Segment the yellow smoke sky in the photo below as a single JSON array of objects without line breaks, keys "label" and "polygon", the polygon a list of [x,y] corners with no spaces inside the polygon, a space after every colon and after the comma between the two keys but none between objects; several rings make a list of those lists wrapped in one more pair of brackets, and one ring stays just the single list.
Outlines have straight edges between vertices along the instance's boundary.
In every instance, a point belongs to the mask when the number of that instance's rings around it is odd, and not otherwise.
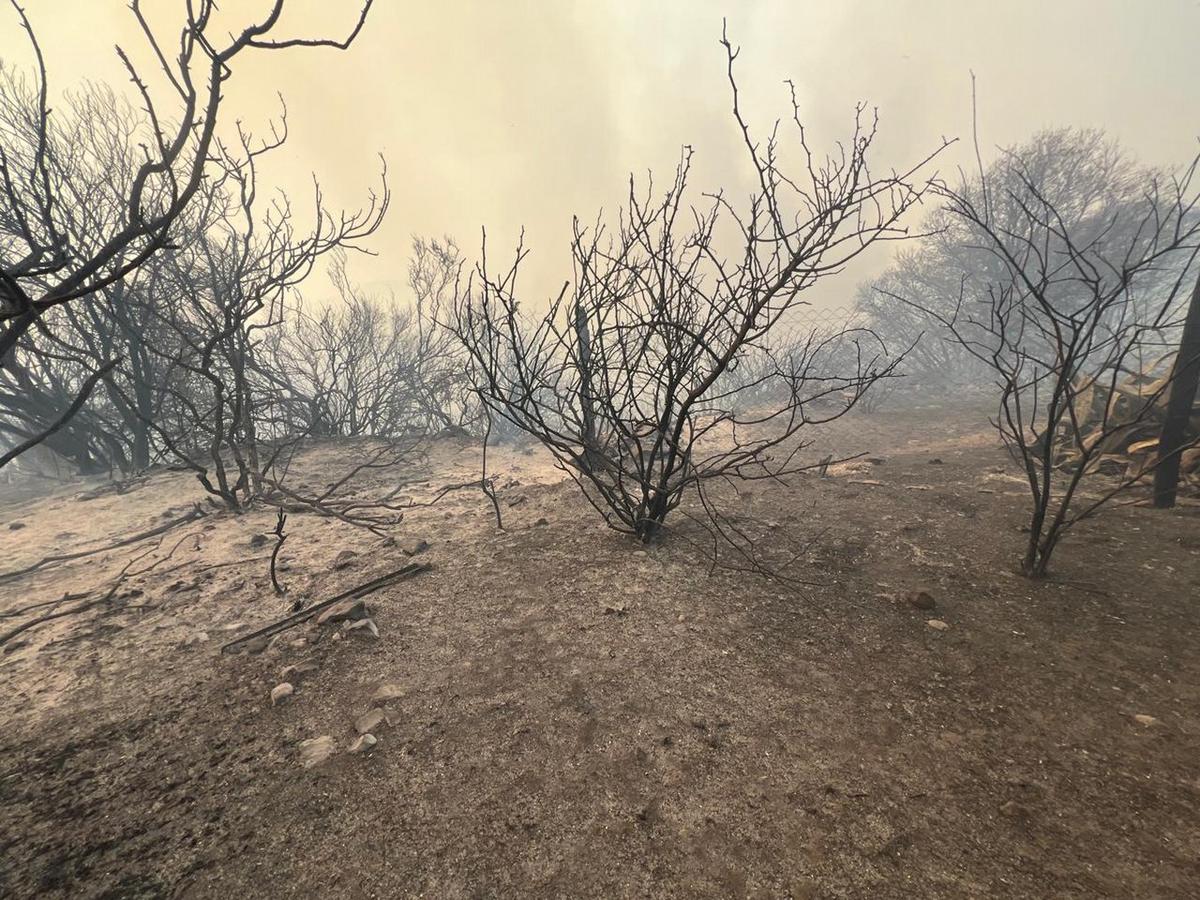
[{"label": "yellow smoke sky", "polygon": [[[748,191],[744,151],[731,116],[720,37],[723,16],[742,52],[737,69],[748,114],[761,131],[789,111],[785,78],[794,79],[812,142],[822,152],[849,134],[855,102],[879,106],[881,122],[874,160],[878,169],[904,166],[936,147],[943,135],[965,139],[936,164],[944,174],[971,164],[971,69],[978,79],[980,137],[985,151],[1023,140],[1044,126],[1104,126],[1146,164],[1177,166],[1196,154],[1200,120],[1200,0],[843,0],[641,0],[446,0],[436,3],[379,0],[352,50],[302,49],[245,56],[237,60],[224,114],[257,128],[278,112],[277,91],[289,102],[291,139],[267,166],[263,177],[294,192],[300,210],[315,172],[334,206],[358,206],[377,173],[379,152],[388,159],[393,197],[389,219],[371,243],[378,257],[352,260],[354,278],[376,289],[403,285],[411,235],[451,235],[474,257],[482,225],[488,227],[490,256],[507,255],[522,225],[532,252],[524,281],[531,303],[540,302],[570,275],[568,244],[572,213],[586,220],[621,205],[630,172],[668,178],[684,143],[695,147],[694,189]],[[145,61],[144,47],[124,0],[24,0],[47,56],[53,93],[91,78],[127,86],[112,47],[118,42]],[[353,0],[289,0],[281,33],[343,35],[357,14]],[[821,303],[849,303],[857,281],[885,265],[891,248],[877,247],[869,259],[822,290]],[[32,59],[8,4],[0,8],[0,54],[7,64],[26,65]],[[184,0],[144,0],[169,45]],[[223,0],[221,13],[231,29],[260,15],[266,0]],[[329,292],[322,279],[304,291],[315,298]]]}]

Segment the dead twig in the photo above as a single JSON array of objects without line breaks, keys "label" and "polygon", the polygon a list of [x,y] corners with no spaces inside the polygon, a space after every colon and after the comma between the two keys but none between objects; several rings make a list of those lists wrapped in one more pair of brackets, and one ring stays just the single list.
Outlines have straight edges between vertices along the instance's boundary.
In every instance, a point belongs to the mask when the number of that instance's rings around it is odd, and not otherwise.
[{"label": "dead twig", "polygon": [[83,612],[111,601],[120,587],[124,583],[127,572],[135,560],[131,560],[120,572],[108,590],[103,596],[64,610],[56,610],[31,619],[0,635],[0,646],[5,645],[10,640],[34,627],[49,621]]},{"label": "dead twig", "polygon": [[179,526],[208,515],[199,505],[195,505],[190,512],[155,528],[95,549],[66,554],[48,556],[25,568],[0,574],[0,584],[38,571],[48,566],[76,560],[128,546],[163,534]]},{"label": "dead twig", "polygon": [[284,532],[287,517],[281,505],[278,512],[277,523],[274,531],[277,541],[270,558],[270,577],[275,592],[279,595],[286,594],[286,589],[278,582],[276,566],[278,555],[288,535]]},{"label": "dead twig", "polygon": [[49,606],[56,606],[65,602],[70,602],[83,599],[88,596],[88,592],[73,594],[67,592],[61,597],[55,599],[38,602],[22,607],[16,609],[0,612],[0,618],[11,618]]},{"label": "dead twig", "polygon": [[487,468],[487,460],[488,448],[493,425],[491,410],[485,404],[486,428],[483,439],[482,448],[481,471],[480,487],[493,506],[498,529],[504,531],[501,512],[495,487],[495,477],[488,479]]},{"label": "dead twig", "polygon": [[338,595],[299,612],[294,613],[255,631],[227,643],[220,648],[222,653],[232,652],[234,648],[254,640],[273,636],[305,622],[337,603],[349,599],[358,599],[384,587],[415,576],[431,568],[429,563],[409,563],[400,569],[386,574],[352,588]]}]

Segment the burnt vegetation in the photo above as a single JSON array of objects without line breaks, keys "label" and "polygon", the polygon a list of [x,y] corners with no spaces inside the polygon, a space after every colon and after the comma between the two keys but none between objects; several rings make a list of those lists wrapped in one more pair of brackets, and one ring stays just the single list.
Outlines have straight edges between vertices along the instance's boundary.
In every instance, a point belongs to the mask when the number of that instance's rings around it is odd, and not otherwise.
[{"label": "burnt vegetation", "polygon": [[[256,129],[222,120],[222,98],[243,55],[348,47],[366,23],[370,0],[350,15],[346,38],[277,36],[283,1],[261,19],[218,41],[211,1],[191,5],[170,53],[135,1],[131,12],[160,71],[148,81],[119,50],[134,87],[132,99],[98,84],[76,89],[55,103],[34,28],[21,6],[10,7],[27,34],[33,72],[7,65],[0,74],[0,242],[0,420],[5,466],[19,467],[36,448],[76,473],[128,478],[158,465],[191,470],[217,507],[236,513],[258,504],[331,516],[381,533],[404,512],[395,492],[372,499],[340,494],[358,473],[412,461],[428,436],[450,433],[486,442],[523,436],[546,448],[608,525],[645,543],[662,540],[682,521],[701,528],[712,548],[769,575],[751,536],[725,513],[719,487],[749,481],[781,482],[838,461],[812,454],[823,423],[904,400],[906,386],[997,393],[996,429],[1028,482],[1031,506],[1023,573],[1042,577],[1065,531],[1154,477],[1159,505],[1169,505],[1194,466],[1195,299],[1190,332],[1183,334],[1200,235],[1194,164],[1180,173],[1145,170],[1099,132],[1049,131],[954,183],[932,168],[948,141],[899,171],[871,166],[877,114],[856,108],[845,138],[825,151],[813,145],[796,102],[768,134],[755,135],[739,104],[735,47],[723,36],[733,120],[755,188],[746,196],[693,190],[690,146],[667,182],[632,178],[619,214],[573,224],[569,278],[549,301],[517,287],[526,246],[499,261],[485,239],[474,261],[449,238],[413,241],[404,297],[370,293],[354,282],[353,258],[370,246],[390,203],[386,164],[356,211],[331,208],[318,183],[303,202],[267,188],[273,159],[288,139],[287,111]],[[852,318],[815,327],[809,294],[877,245],[905,241],[884,277],[860,289]],[[291,461],[302,446],[323,441],[346,442],[346,474],[318,492],[288,484]],[[325,304],[307,300],[317,272],[331,278]],[[478,483],[502,517],[484,464]]]},{"label": "burnt vegetation", "polygon": [[[0,59],[0,844],[0,896],[728,896],[732,897],[1193,896],[1200,811],[1195,613],[1186,585],[1200,582],[1200,154],[1177,167],[1145,165],[1102,129],[1050,128],[1003,147],[918,134],[910,157],[888,152],[906,125],[852,103],[826,128],[819,92],[874,47],[840,39],[837,69],[763,92],[776,119],[754,115],[753,76],[725,28],[709,37],[725,136],[666,152],[661,167],[611,181],[597,154],[568,160],[567,185],[599,179],[613,195],[544,231],[413,234],[406,216],[422,212],[416,178],[460,173],[498,140],[472,102],[498,105],[506,129],[537,92],[499,82],[502,28],[436,36],[432,67],[446,74],[451,40],[482,56],[445,79],[412,79],[440,117],[429,131],[447,159],[385,158],[363,125],[336,134],[340,164],[365,147],[367,166],[308,172],[305,107],[275,75],[322,80],[314,91],[421,134],[394,78],[367,86],[333,73],[383,51],[416,68],[422,8],[370,1],[123,0],[136,47],[117,48],[122,83],[63,83],[38,39],[45,6],[0,0],[18,43]],[[472,23],[532,21],[539,79],[579,75],[546,40],[559,4],[463,4]],[[457,229],[463,196],[535,224],[538,201],[483,165],[496,197],[438,183],[429,195]],[[554,145],[513,126],[535,188],[563,187],[542,163]],[[535,108],[537,127],[569,131],[597,111],[570,90],[570,116]],[[625,41],[662,14],[597,7]],[[590,6],[570,3],[571,55],[602,38],[576,26]],[[312,73],[266,64],[281,57],[313,61]]]}]

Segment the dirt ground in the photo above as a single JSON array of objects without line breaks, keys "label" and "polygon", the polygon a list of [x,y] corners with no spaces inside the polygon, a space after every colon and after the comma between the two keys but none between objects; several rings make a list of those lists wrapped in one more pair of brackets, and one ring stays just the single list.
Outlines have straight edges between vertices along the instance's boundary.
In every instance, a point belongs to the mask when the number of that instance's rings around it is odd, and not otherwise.
[{"label": "dirt ground", "polygon": [[[105,897],[1182,897],[1200,892],[1200,654],[1197,650],[1200,525],[1196,509],[1114,508],[1067,536],[1052,581],[1034,584],[1014,574],[1022,543],[1024,490],[977,410],[922,409],[847,418],[823,435],[819,451],[870,452],[871,458],[781,485],[756,483],[729,504],[773,551],[800,550],[802,586],[707,568],[685,535],[644,551],[608,530],[539,452],[508,447],[495,454],[505,532],[479,494],[462,491],[408,515],[387,540],[315,515],[292,515],[282,557],[286,599],[272,593],[260,534],[274,527],[273,511],[208,516],[155,539],[0,584],[0,632],[31,615],[14,610],[99,587],[140,554],[121,593],[105,606],[51,621],[10,641],[0,659],[0,896]],[[39,499],[0,493],[0,570],[105,542],[184,513],[202,494],[188,474],[161,472],[118,492],[76,482]],[[259,654],[220,654],[220,644],[287,613],[295,597],[322,599],[402,564],[422,540],[431,571],[367,598],[380,636],[304,625]],[[415,500],[474,471],[476,449],[447,439],[414,471],[372,473],[374,490],[412,477]],[[381,685],[393,695],[369,753],[346,751]],[[338,751],[320,766],[301,767],[300,742],[329,735]],[[315,484],[347,451],[326,445],[303,460]],[[284,666],[313,662],[284,703],[270,702]],[[937,608],[920,611],[903,598],[916,589],[932,594]],[[344,549],[358,553],[343,569],[331,565]]]}]

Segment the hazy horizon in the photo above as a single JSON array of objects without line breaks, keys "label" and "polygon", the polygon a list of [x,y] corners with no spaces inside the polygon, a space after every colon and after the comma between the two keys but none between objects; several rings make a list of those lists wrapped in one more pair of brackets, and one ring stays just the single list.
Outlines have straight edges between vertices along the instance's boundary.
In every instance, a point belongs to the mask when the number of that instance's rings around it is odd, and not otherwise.
[{"label": "hazy horizon", "polygon": [[[789,110],[785,78],[794,80],[814,148],[823,153],[848,135],[856,101],[879,107],[880,132],[873,158],[876,169],[907,166],[936,147],[943,135],[966,139],[937,162],[943,173],[969,161],[972,69],[978,81],[980,141],[986,152],[1052,126],[1103,127],[1146,164],[1177,166],[1196,153],[1198,126],[1184,114],[1200,96],[1200,58],[1185,43],[1200,23],[1200,1],[1156,3],[1150,13],[1137,3],[1066,0],[1049,5],[1020,0],[1000,10],[982,3],[927,2],[781,3],[671,2],[643,9],[639,3],[466,3],[436,8],[379,1],[350,51],[310,50],[240,57],[227,91],[229,109],[255,130],[279,112],[278,93],[289,103],[290,142],[264,169],[264,181],[286,187],[303,212],[314,172],[333,207],[357,207],[377,177],[379,153],[388,160],[393,198],[389,217],[370,243],[379,256],[352,261],[354,280],[375,288],[403,285],[410,236],[453,236],[471,258],[477,254],[481,226],[488,229],[491,255],[506,257],[523,225],[530,254],[524,281],[536,301],[568,277],[570,221],[620,206],[630,174],[668,176],[683,144],[695,147],[693,189],[738,192],[746,185],[745,152],[731,117],[720,33],[725,15],[732,41],[743,49],[737,67],[745,105],[761,133]],[[47,57],[52,97],[91,78],[128,88],[112,47],[117,42],[143,59],[143,44],[125,0],[43,0],[27,9]],[[345,33],[354,13],[307,0],[288,6],[291,33]],[[825,303],[850,303],[857,282],[882,268],[891,250],[884,246],[816,298]],[[5,63],[28,68],[32,59],[10,8],[0,18]],[[178,16],[165,0],[145,4],[167,36]],[[264,3],[257,2],[223,14],[244,24]],[[320,300],[330,292],[321,278],[303,292]]]}]

